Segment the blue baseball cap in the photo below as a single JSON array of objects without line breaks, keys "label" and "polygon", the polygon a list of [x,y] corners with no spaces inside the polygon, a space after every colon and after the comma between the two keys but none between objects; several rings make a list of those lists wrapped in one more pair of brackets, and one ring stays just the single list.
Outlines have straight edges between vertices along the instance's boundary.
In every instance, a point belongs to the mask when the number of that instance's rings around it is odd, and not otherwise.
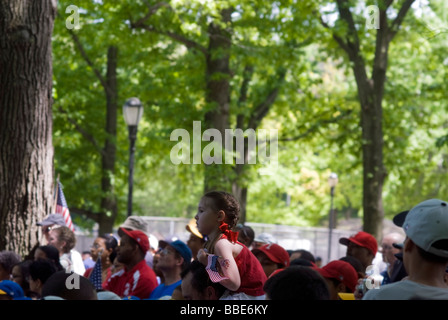
[{"label": "blue baseball cap", "polygon": [[192,258],[192,254],[191,250],[185,243],[180,240],[177,240],[169,242],[161,240],[160,242],[159,240],[159,247],[163,248],[167,245],[171,246],[172,247],[182,256],[185,261],[190,262]]},{"label": "blue baseball cap", "polygon": [[20,285],[15,282],[8,280],[2,280],[4,281],[0,281],[0,295],[7,295],[14,300],[29,300],[29,298],[25,297],[24,292]]}]

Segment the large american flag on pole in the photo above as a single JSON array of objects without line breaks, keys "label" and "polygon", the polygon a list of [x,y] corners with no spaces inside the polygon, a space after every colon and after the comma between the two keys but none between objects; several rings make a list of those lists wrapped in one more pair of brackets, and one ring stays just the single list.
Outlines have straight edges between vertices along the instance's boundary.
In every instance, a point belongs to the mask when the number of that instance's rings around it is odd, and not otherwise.
[{"label": "large american flag on pole", "polygon": [[70,214],[65,197],[63,193],[61,184],[58,180],[57,185],[57,189],[58,187],[57,194],[57,198],[55,214],[56,213],[62,214],[65,220],[66,226],[70,228],[73,232],[75,230],[71,218]]}]

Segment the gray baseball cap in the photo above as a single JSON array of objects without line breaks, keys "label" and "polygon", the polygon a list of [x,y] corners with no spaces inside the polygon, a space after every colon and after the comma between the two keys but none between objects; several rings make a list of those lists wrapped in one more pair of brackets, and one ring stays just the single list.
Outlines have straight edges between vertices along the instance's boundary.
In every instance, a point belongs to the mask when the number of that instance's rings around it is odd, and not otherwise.
[{"label": "gray baseball cap", "polygon": [[431,199],[419,203],[408,212],[403,212],[399,214],[401,219],[394,219],[403,221],[402,226],[405,233],[414,243],[425,251],[441,257],[448,257],[448,251],[446,250],[436,248],[432,245],[439,240],[448,240],[448,202],[437,199]]},{"label": "gray baseball cap", "polygon": [[51,214],[42,221],[37,223],[38,226],[42,226],[57,225],[64,226],[66,225],[64,217],[63,218],[62,214],[52,213],[54,214]]}]

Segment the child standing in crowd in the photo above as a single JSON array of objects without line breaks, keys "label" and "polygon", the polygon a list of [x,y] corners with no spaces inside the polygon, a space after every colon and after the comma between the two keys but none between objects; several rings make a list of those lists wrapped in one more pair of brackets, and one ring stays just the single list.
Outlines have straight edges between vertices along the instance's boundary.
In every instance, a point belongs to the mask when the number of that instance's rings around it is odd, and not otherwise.
[{"label": "child standing in crowd", "polygon": [[220,191],[206,193],[200,200],[196,217],[198,229],[201,233],[207,236],[208,240],[205,244],[205,248],[198,251],[198,260],[203,264],[207,266],[209,263],[209,254],[217,256],[224,262],[220,264],[224,279],[219,281],[228,291],[220,299],[240,300],[249,299],[265,299],[263,286],[267,278],[260,263],[247,247],[238,241],[238,233],[231,230],[236,224],[238,220],[240,207],[234,196],[228,193]]}]

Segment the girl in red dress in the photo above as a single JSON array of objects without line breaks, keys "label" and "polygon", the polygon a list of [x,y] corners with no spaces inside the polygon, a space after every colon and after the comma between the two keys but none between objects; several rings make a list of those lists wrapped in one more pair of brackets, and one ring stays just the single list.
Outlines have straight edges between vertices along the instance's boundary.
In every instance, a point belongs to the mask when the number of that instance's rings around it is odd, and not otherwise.
[{"label": "girl in red dress", "polygon": [[259,261],[245,245],[237,241],[238,237],[238,233],[231,230],[236,224],[238,220],[240,207],[238,202],[233,195],[222,191],[213,191],[205,194],[201,199],[198,206],[198,212],[195,218],[197,222],[198,230],[208,237],[203,249],[198,252],[198,260],[206,266],[210,265],[209,255],[213,255],[218,257],[219,265],[217,269],[220,274],[219,280],[211,277],[212,281],[220,281],[218,282],[228,289],[220,299],[228,299],[236,300],[245,299],[265,299],[263,285],[267,279],[265,274]]}]

